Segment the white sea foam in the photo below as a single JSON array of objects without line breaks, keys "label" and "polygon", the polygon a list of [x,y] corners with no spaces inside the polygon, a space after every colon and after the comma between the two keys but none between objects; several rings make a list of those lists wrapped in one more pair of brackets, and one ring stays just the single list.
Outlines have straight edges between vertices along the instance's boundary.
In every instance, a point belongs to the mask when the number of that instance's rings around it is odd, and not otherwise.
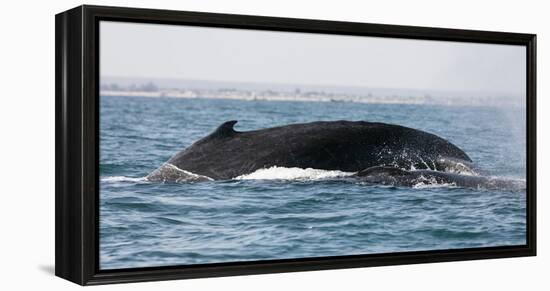
[{"label": "white sea foam", "polygon": [[189,171],[184,170],[172,164],[168,163],[164,163],[163,165],[154,171],[145,178],[149,181],[157,181],[166,182],[166,181],[183,182],[208,181],[212,181],[213,179],[209,177],[193,173]]},{"label": "white sea foam", "polygon": [[[477,184],[473,184],[468,188],[473,188],[479,190],[499,190],[518,191],[526,189],[526,181],[523,179],[507,178],[492,176],[482,177],[485,180],[480,180]],[[412,187],[416,189],[435,188],[449,188],[458,187],[456,183],[443,183],[439,182],[434,178],[428,178],[421,176]],[[466,174],[466,176],[474,176],[470,175]]]},{"label": "white sea foam", "polygon": [[436,178],[432,177],[424,177],[422,174],[417,180],[416,178],[415,184],[412,185],[412,188],[418,189],[431,188],[452,187],[456,186],[456,184],[454,183],[444,183],[438,182]]},{"label": "white sea foam", "polygon": [[178,171],[187,177],[185,177],[185,180],[190,181],[198,181],[205,180],[211,181],[215,180],[211,178],[210,177],[198,174],[188,171],[181,169],[178,167],[174,165],[169,163],[165,163],[166,166],[169,167],[174,170]]},{"label": "white sea foam", "polygon": [[435,188],[445,188],[456,187],[456,184],[454,183],[438,183],[434,181],[420,181],[412,186],[412,188],[416,189]]},{"label": "white sea foam", "polygon": [[103,177],[99,180],[102,182],[143,182],[147,181],[145,177],[136,177],[116,176],[106,176],[108,177]]},{"label": "white sea foam", "polygon": [[356,174],[352,172],[346,172],[335,170],[325,170],[309,168],[302,168],[294,167],[290,168],[273,166],[274,167],[259,169],[252,173],[236,177],[235,180],[318,180],[338,178],[350,176]]},{"label": "white sea foam", "polygon": [[461,162],[453,161],[447,161],[447,165],[445,167],[445,172],[463,175],[472,176],[477,176],[480,174],[475,170],[471,167],[471,166]]}]

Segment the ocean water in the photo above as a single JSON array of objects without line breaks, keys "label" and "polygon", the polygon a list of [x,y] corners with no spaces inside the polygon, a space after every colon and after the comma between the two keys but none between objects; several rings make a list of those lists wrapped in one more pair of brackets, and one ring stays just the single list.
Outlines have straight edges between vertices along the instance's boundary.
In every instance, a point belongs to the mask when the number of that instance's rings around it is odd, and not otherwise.
[{"label": "ocean water", "polygon": [[525,190],[492,190],[459,188],[451,185],[420,185],[414,187],[375,186],[338,178],[342,173],[312,169],[271,168],[232,180],[185,183],[166,183],[148,182],[143,178],[179,151],[206,135],[226,120],[238,120],[235,130],[244,131],[294,123],[322,120],[361,120],[399,124],[437,134],[463,149],[479,167],[495,177],[524,181],[526,172],[525,108],[345,103],[333,102],[286,102],[101,96],[100,116],[100,269],[146,267],[361,254],[516,245],[526,244],[526,209]]}]

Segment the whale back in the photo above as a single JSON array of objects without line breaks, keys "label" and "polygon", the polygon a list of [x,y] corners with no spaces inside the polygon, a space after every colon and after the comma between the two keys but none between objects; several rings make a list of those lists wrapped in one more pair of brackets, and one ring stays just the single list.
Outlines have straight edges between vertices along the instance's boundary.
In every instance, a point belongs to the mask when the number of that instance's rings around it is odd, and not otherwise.
[{"label": "whale back", "polygon": [[309,168],[355,172],[374,166],[394,166],[405,168],[436,169],[436,160],[443,157],[467,161],[472,160],[459,148],[438,136],[418,130],[397,125],[359,121],[322,121],[288,125],[244,132],[234,131],[236,120],[225,122],[210,134],[178,153],[167,162],[183,170],[215,179],[229,179],[252,172],[259,169],[275,166]]}]

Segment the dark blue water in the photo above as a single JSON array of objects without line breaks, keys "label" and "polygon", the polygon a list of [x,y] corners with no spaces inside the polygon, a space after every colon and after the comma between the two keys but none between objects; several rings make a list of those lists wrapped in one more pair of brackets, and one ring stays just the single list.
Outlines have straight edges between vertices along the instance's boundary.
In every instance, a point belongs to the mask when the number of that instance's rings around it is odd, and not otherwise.
[{"label": "dark blue water", "polygon": [[[341,119],[375,121],[404,125],[437,134],[463,149],[479,167],[498,177],[525,180],[525,109],[513,108],[306,102],[286,102],[122,97],[105,97],[101,98],[100,160],[100,269],[194,264],[307,257],[514,245],[525,245],[525,191],[505,191],[464,189],[446,185],[430,185],[414,188],[366,185],[361,183],[331,179],[320,179],[315,171],[300,171],[297,179],[291,179],[295,172],[283,173],[287,179],[217,181],[173,184],[145,182],[143,177],[166,161],[174,154],[209,133],[226,120],[240,120],[235,129],[242,131],[300,122]],[[277,178],[281,169],[266,174]]]}]

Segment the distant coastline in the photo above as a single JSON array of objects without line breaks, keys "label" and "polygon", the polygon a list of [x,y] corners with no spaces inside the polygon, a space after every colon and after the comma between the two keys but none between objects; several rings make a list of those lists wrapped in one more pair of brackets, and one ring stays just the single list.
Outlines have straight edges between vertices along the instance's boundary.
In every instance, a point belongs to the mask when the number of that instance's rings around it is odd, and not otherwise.
[{"label": "distant coastline", "polygon": [[113,96],[136,97],[161,98],[207,99],[223,99],[253,101],[276,101],[299,102],[344,102],[378,104],[442,105],[453,106],[523,106],[523,104],[514,100],[488,96],[489,97],[455,98],[434,98],[428,95],[416,95],[404,96],[392,95],[386,96],[364,95],[339,94],[320,92],[314,92],[296,93],[286,92],[264,91],[255,92],[253,91],[229,90],[159,90],[155,91],[123,90],[100,90],[100,96]]},{"label": "distant coastline", "polygon": [[221,90],[211,90],[207,91],[199,90],[183,90],[173,91],[169,90],[151,91],[110,91],[106,90],[100,92],[100,95],[105,96],[149,97],[154,98],[175,98],[198,99],[224,99],[254,101],[279,101],[302,102],[345,102],[387,104],[419,104],[436,103],[428,96],[418,96],[402,97],[394,96],[380,97],[369,95],[365,96],[355,95],[336,94],[320,92],[315,92],[297,93],[268,91],[254,92],[233,90],[229,91]]},{"label": "distant coastline", "polygon": [[188,87],[164,84],[158,85],[152,81],[136,83],[122,82],[101,82],[100,91],[100,96],[114,96],[164,98],[207,99],[223,99],[253,101],[319,102],[341,102],[383,104],[400,104],[464,106],[524,106],[523,98],[491,94],[440,92],[433,94],[416,90],[388,89],[364,89],[360,92],[351,90],[345,91],[346,87],[338,88],[310,88],[273,86],[273,89],[269,87],[247,87],[237,83],[219,83],[216,87],[216,82],[202,83],[187,83]]}]

